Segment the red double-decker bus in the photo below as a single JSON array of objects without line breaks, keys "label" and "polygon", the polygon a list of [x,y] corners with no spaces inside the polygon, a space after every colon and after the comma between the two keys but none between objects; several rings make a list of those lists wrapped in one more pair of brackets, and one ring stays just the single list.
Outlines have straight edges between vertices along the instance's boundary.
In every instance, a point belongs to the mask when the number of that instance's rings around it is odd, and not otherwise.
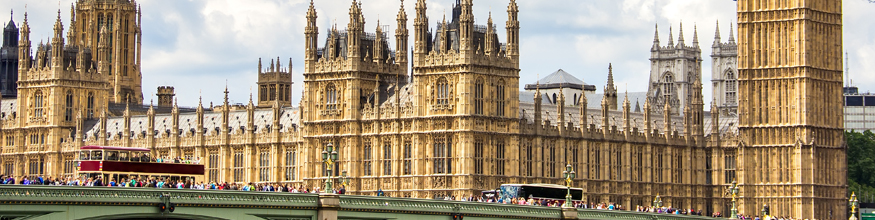
[{"label": "red double-decker bus", "polygon": [[151,150],[144,148],[118,147],[101,146],[82,146],[79,152],[77,174],[78,176],[87,178],[101,176],[106,181],[113,179],[117,181],[139,177],[142,178],[152,178],[150,177],[163,178],[166,180],[190,180],[194,182],[203,181],[204,177],[204,165],[180,161],[179,163],[169,162],[159,162],[150,154]]}]

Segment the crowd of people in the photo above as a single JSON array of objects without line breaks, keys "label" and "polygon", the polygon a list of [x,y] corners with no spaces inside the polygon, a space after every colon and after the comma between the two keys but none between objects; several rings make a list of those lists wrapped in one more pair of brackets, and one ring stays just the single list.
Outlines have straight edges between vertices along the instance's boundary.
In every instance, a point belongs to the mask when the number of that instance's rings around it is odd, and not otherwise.
[{"label": "crowd of people", "polygon": [[[132,187],[178,189],[215,190],[253,191],[299,193],[323,193],[319,187],[312,188],[302,185],[275,183],[252,183],[244,184],[221,182],[223,183],[211,182],[205,183],[201,181],[196,183],[190,180],[180,180],[157,177],[141,177],[123,178],[118,181],[111,179],[107,181],[100,176],[89,178],[82,177],[76,178],[71,177],[59,178],[37,176],[16,178],[5,175],[0,175],[0,184],[41,185],[66,186],[111,187]],[[499,198],[472,195],[469,197],[458,199],[454,196],[446,196],[441,199],[446,200],[480,202],[552,207],[563,207],[565,199],[526,198],[512,198],[506,201]],[[687,215],[703,216],[702,210],[684,209],[678,209],[670,207],[657,207],[637,206],[634,211],[666,214]],[[573,207],[580,209],[617,210],[627,210],[622,205],[613,203],[589,203],[581,201],[573,201]],[[760,216],[738,215],[738,219],[749,220],[793,220],[793,218],[785,217],[775,217],[761,218]],[[332,191],[332,193],[341,194],[346,194],[345,186],[341,185]],[[711,213],[711,217],[723,217],[722,212]],[[384,196],[383,190],[378,190],[378,196]]]}]

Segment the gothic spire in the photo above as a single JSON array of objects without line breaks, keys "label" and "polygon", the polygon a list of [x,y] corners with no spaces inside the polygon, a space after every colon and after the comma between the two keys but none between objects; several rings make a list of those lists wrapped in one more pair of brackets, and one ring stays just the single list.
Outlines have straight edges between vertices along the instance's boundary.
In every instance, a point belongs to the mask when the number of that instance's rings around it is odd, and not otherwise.
[{"label": "gothic spire", "polygon": [[659,41],[658,24],[659,23],[655,24],[654,40],[653,41],[655,46],[658,46],[660,41]]},{"label": "gothic spire", "polygon": [[729,39],[728,42],[731,43],[735,43],[735,39],[733,26],[731,22],[730,25]]},{"label": "gothic spire", "polygon": [[721,43],[721,39],[719,25],[719,20],[718,20],[715,27],[716,27],[715,35],[714,39],[714,44],[715,46],[720,43]]},{"label": "gothic spire", "polygon": [[670,25],[669,33],[669,37],[668,46],[674,46],[674,42],[673,35],[672,27]]},{"label": "gothic spire", "polygon": [[678,46],[678,47],[685,46],[683,28],[683,24],[681,21],[679,29]]},{"label": "gothic spire", "polygon": [[693,45],[694,47],[698,47],[699,45],[697,29],[697,25],[694,24],[694,32]]}]

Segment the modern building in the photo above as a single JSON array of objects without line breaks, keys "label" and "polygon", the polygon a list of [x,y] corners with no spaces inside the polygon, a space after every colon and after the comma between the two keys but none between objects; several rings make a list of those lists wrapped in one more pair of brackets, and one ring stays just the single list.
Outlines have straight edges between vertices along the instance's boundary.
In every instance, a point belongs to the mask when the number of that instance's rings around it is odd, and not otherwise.
[{"label": "modern building", "polygon": [[[739,106],[741,118],[705,112],[696,36],[693,46],[669,44],[669,55],[653,54],[658,87],[645,94],[617,93],[610,64],[602,96],[598,100],[584,88],[577,100],[569,101],[562,83],[571,82],[570,74],[559,72],[561,80],[541,79],[544,84],[560,83],[556,97],[547,99],[537,81],[534,92],[520,91],[519,8],[514,0],[507,5],[506,40],[501,44],[491,14],[484,25],[474,25],[473,0],[457,0],[449,21],[429,22],[426,0],[417,0],[411,46],[409,42],[408,17],[402,5],[396,18],[394,49],[390,48],[390,34],[379,25],[373,34],[364,31],[365,17],[359,0],[350,5],[350,21],[345,30],[325,29],[325,47],[318,47],[320,37],[315,4],[312,0],[306,15],[303,96],[298,108],[289,106],[284,93],[291,80],[284,77],[291,68],[281,66],[278,60],[268,68],[259,67],[259,93],[245,105],[232,105],[225,94],[225,103],[214,107],[199,105],[190,111],[177,107],[149,106],[113,103],[117,75],[109,72],[109,29],[102,27],[95,62],[90,62],[88,45],[64,45],[62,21],[56,21],[53,43],[38,47],[36,59],[30,60],[30,28],[23,21],[19,48],[23,65],[18,98],[0,101],[3,146],[0,155],[0,172],[17,175],[73,175],[77,148],[86,144],[150,148],[157,157],[203,157],[208,181],[247,183],[293,183],[314,189],[329,178],[321,154],[329,144],[335,146],[340,158],[331,172],[349,171],[351,194],[374,195],[381,189],[388,196],[430,198],[446,196],[466,197],[508,183],[563,183],[562,168],[569,163],[579,174],[573,184],[585,190],[584,202],[617,203],[626,207],[649,206],[658,194],[665,206],[728,213],[732,203],[725,190],[735,180],[741,188],[739,207],[743,214],[754,215],[767,203],[774,215],[798,218],[841,219],[846,213],[844,153],[840,140],[842,125],[833,83],[842,81],[834,63],[820,59],[842,59],[831,53],[808,57],[793,55],[789,66],[757,53],[788,45],[753,36],[752,23],[777,28],[775,21],[759,21],[759,14],[775,9],[746,0],[739,1]],[[826,29],[806,28],[812,20],[840,17],[841,4],[826,0],[791,1],[787,6],[799,10],[819,9],[825,16],[793,18],[792,23],[805,31],[792,34],[807,44],[793,47],[811,54],[839,43],[840,23],[816,22]],[[163,106],[174,95],[172,88],[159,89]],[[53,78],[48,83],[31,77],[39,73]],[[68,68],[50,61],[73,61],[75,68]],[[664,69],[664,58],[683,65]],[[812,78],[806,72],[816,72],[830,79]],[[72,82],[88,86],[72,88],[65,82]],[[711,112],[719,112],[718,105],[711,104]],[[662,50],[655,39],[654,53]],[[778,78],[765,73],[781,73]]]},{"label": "modern building", "polygon": [[869,93],[859,93],[857,87],[851,86],[847,87],[844,87],[844,129],[847,131],[856,131],[860,132],[868,130],[875,130],[875,94]]}]

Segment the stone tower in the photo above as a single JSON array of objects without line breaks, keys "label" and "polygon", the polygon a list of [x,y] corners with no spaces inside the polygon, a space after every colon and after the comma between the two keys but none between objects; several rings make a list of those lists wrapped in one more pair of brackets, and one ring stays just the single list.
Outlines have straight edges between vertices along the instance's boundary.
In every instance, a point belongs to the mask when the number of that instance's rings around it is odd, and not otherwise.
[{"label": "stone tower", "polygon": [[165,107],[171,107],[173,104],[175,93],[174,89],[175,90],[173,86],[158,86],[157,91],[156,95],[158,96],[158,106]]},{"label": "stone tower", "polygon": [[772,216],[791,216],[797,219],[847,219],[846,144],[843,140],[842,57],[842,1],[828,0],[792,0],[768,3],[758,0],[739,0],[738,4],[739,40],[738,50],[739,64],[739,134],[741,141],[738,151],[738,181],[741,189],[740,212],[747,214],[758,213],[764,205],[770,205]]},{"label": "stone tower", "polygon": [[18,65],[17,48],[19,40],[19,28],[17,28],[12,18],[5,27],[3,33],[3,40],[2,47],[0,47],[0,91],[3,97],[16,97],[17,93]]},{"label": "stone tower", "polygon": [[271,60],[268,68],[262,68],[261,58],[259,59],[258,82],[258,99],[257,106],[260,108],[270,107],[278,103],[281,106],[291,106],[291,98],[292,76],[291,77],[292,61],[290,57],[288,67],[283,67],[278,56],[275,61]]},{"label": "stone tower", "polygon": [[716,105],[717,110],[723,114],[736,114],[738,105],[738,68],[737,64],[738,56],[738,46],[735,40],[732,26],[729,27],[729,35],[727,43],[722,41],[718,23],[714,41],[712,45],[712,73],[713,93],[714,101],[713,105]]},{"label": "stone tower", "polygon": [[[21,38],[18,43],[19,65],[17,108],[17,117],[12,117],[17,125],[14,129],[6,130],[7,134],[12,135],[16,146],[28,146],[27,151],[39,153],[28,157],[19,158],[18,164],[23,165],[14,173],[18,174],[27,170],[31,173],[43,174],[60,172],[62,161],[72,160],[74,158],[62,158],[60,146],[67,141],[72,141],[75,137],[79,120],[93,118],[98,114],[105,113],[109,88],[108,77],[108,46],[109,32],[103,27],[100,32],[101,42],[97,48],[98,52],[94,57],[91,47],[67,44],[63,35],[64,29],[59,10],[53,29],[51,42],[47,44],[41,43],[37,45],[35,57],[31,55],[30,28],[25,14],[21,27]],[[97,62],[93,62],[91,58],[96,58]]]},{"label": "stone tower", "polygon": [[[701,70],[697,65],[701,60],[701,51],[698,40],[697,32],[694,31],[694,37],[692,45],[687,45],[684,39],[683,24],[681,24],[677,45],[674,43],[673,34],[670,27],[668,43],[666,46],[661,46],[657,26],[654,38],[653,45],[651,49],[651,68],[648,92],[647,96],[655,106],[664,106],[664,102],[668,102],[673,113],[682,113],[682,109],[692,97],[691,91],[694,79],[700,78]],[[655,108],[656,111],[659,112],[659,108]]]},{"label": "stone tower", "polygon": [[[81,0],[71,7],[71,27],[68,41],[69,45],[80,45],[96,49],[100,42],[99,32],[101,28],[106,27],[109,35],[107,44],[108,48],[108,70],[111,87],[110,102],[121,103],[127,102],[135,104],[142,104],[143,98],[142,90],[141,59],[141,44],[142,38],[141,21],[142,13],[135,1],[105,1]],[[95,56],[92,61],[97,61]]]}]

